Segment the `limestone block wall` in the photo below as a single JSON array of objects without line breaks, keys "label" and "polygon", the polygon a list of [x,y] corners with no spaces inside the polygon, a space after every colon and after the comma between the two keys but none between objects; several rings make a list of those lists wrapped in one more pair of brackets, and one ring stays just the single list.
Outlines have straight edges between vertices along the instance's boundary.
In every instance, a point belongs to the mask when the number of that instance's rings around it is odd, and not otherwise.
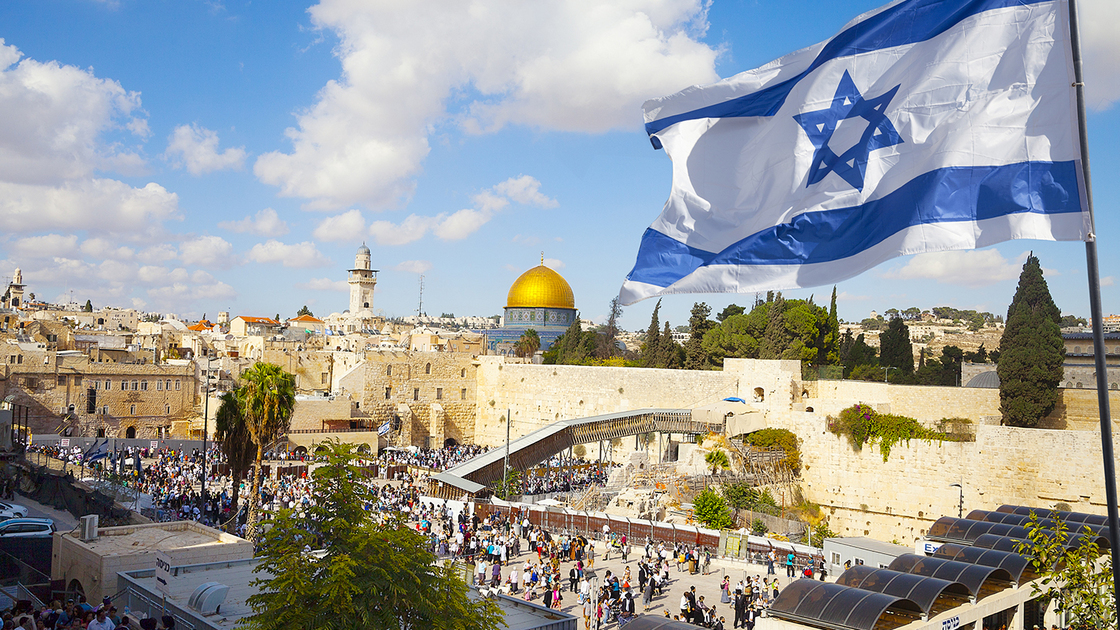
[{"label": "limestone block wall", "polygon": [[827,433],[825,417],[816,413],[773,414],[773,423],[792,430],[802,441],[802,488],[806,499],[823,505],[830,515],[829,526],[842,535],[866,536],[908,544],[921,537],[938,517],[958,514],[959,489],[949,485],[957,482],[964,486],[964,514],[973,509],[993,510],[1003,503],[1049,507],[1058,502],[1068,503],[1073,510],[1104,514],[1105,504],[1099,433],[1084,431],[1033,429],[978,425],[976,442],[914,442],[895,445],[885,463],[877,447],[853,451],[846,438]]},{"label": "limestone block wall", "polygon": [[[646,407],[687,409],[739,394],[739,370],[697,371],[510,363],[499,356],[478,357],[477,394],[477,413],[474,442],[485,445],[497,445],[505,442],[505,419],[507,408],[512,414],[511,436],[519,437],[562,419],[579,418]],[[785,387],[788,402],[788,378]]]},{"label": "limestone block wall", "polygon": [[999,416],[999,391],[995,389],[893,385],[884,383],[860,381],[821,381],[801,383],[804,406],[821,415],[836,415],[843,409],[858,403],[869,404],[879,411],[912,417],[927,425],[948,417],[965,417],[978,420],[983,416]]},{"label": "limestone block wall", "polygon": [[347,396],[338,396],[333,399],[304,397],[297,398],[291,421],[291,430],[323,430],[324,422],[330,420],[337,421],[351,418],[355,403]]}]

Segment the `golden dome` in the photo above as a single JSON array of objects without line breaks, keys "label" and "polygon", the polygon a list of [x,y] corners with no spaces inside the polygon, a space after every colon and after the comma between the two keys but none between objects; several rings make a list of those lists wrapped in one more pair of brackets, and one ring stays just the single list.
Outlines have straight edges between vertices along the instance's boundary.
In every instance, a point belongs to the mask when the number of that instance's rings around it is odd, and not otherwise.
[{"label": "golden dome", "polygon": [[508,292],[506,308],[550,308],[575,309],[574,295],[570,286],[562,276],[542,264],[523,273],[513,284]]}]

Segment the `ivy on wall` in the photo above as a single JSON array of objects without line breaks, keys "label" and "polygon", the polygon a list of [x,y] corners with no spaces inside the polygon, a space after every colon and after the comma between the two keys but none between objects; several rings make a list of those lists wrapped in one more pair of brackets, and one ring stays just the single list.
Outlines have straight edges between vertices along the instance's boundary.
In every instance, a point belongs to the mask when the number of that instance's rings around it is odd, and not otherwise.
[{"label": "ivy on wall", "polygon": [[[892,447],[896,444],[916,439],[928,441],[968,441],[972,437],[969,432],[956,430],[950,432],[926,428],[913,418],[891,414],[881,414],[868,405],[858,404],[840,411],[839,418],[828,417],[828,430],[837,435],[846,435],[853,449],[859,452],[865,445],[877,443],[884,462],[888,460]],[[970,422],[966,419],[954,418],[942,420],[939,426],[956,425]]]}]

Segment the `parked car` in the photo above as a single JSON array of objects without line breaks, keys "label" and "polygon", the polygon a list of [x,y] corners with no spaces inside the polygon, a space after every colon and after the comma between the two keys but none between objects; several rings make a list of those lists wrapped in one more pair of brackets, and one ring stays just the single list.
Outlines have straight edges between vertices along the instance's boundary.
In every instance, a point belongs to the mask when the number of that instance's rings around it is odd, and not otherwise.
[{"label": "parked car", "polygon": [[0,501],[0,520],[11,518],[25,518],[28,514],[28,510],[26,507],[5,501]]},{"label": "parked car", "polygon": [[0,522],[0,539],[20,537],[50,537],[55,531],[54,521],[50,519],[34,518],[14,518]]}]

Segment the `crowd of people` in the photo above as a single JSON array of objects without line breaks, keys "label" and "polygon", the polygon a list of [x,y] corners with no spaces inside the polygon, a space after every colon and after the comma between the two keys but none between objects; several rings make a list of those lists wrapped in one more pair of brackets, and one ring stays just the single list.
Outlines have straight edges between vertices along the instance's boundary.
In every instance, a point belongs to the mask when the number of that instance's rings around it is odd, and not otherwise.
[{"label": "crowd of people", "polygon": [[161,618],[139,618],[126,607],[121,613],[109,597],[105,597],[101,604],[96,607],[87,602],[85,596],[79,596],[77,602],[70,598],[64,606],[60,600],[55,600],[37,610],[27,601],[18,602],[12,610],[5,613],[0,621],[1,630],[132,630],[133,626],[130,620],[136,620],[141,630],[173,630],[177,627],[174,617],[168,615]]},{"label": "crowd of people", "polygon": [[436,448],[429,448],[387,449],[379,453],[377,457],[378,462],[385,465],[401,465],[414,466],[441,472],[465,462],[488,451],[487,447],[460,444]]}]

